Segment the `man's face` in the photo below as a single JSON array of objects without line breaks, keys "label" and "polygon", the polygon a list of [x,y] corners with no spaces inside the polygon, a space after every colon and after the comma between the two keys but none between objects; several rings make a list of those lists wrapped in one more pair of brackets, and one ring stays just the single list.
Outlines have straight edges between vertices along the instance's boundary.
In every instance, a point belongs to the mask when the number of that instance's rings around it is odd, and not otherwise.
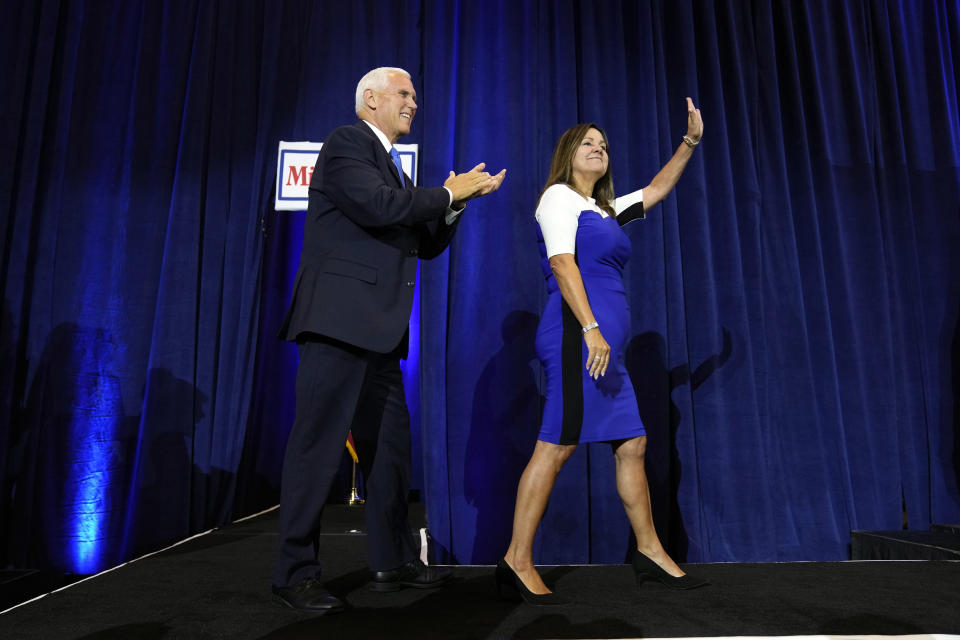
[{"label": "man's face", "polygon": [[401,136],[409,134],[412,121],[417,109],[415,90],[409,77],[396,72],[391,72],[388,76],[388,87],[381,91],[368,90],[372,95],[368,94],[368,107],[373,103],[371,120],[394,144]]}]

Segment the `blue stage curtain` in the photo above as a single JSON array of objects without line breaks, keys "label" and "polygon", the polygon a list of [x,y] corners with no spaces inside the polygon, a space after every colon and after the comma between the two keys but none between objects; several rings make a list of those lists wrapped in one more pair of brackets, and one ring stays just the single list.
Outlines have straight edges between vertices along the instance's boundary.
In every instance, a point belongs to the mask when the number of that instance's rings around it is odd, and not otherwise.
[{"label": "blue stage curtain", "polygon": [[[675,557],[692,561],[846,559],[850,529],[923,528],[960,517],[958,417],[960,326],[960,220],[958,215],[957,4],[846,2],[565,2],[515,3],[431,2],[425,10],[425,95],[447,108],[426,122],[426,179],[440,175],[430,152],[441,145],[459,167],[481,159],[510,171],[499,194],[471,205],[446,261],[424,265],[424,443],[434,467],[425,477],[431,528],[449,560],[492,563],[504,552],[509,538],[516,483],[537,436],[541,378],[531,346],[543,293],[531,218],[556,138],[575,122],[594,121],[608,130],[617,193],[643,187],[673,152],[685,130],[684,97],[691,96],[703,110],[707,132],[674,195],[627,231],[634,248],[627,278],[634,332],[626,357],[649,436],[647,465],[658,532]],[[616,494],[609,446],[582,446],[561,473],[535,546],[538,563],[620,562],[631,544],[629,528]]]},{"label": "blue stage curtain", "polygon": [[[433,186],[481,161],[509,171],[500,192],[469,204],[451,250],[421,266],[420,409],[414,477],[443,557],[457,562],[493,562],[509,540],[516,484],[536,440],[543,383],[532,342],[545,294],[532,216],[556,139],[569,125],[591,120],[608,130],[616,192],[643,187],[681,142],[688,94],[704,112],[706,133],[675,193],[628,230],[634,249],[627,273],[633,328],[626,359],[649,436],[647,465],[658,531],[673,555],[691,561],[845,559],[850,529],[919,529],[960,518],[960,122],[958,115],[960,12],[956,1],[903,2],[479,1],[338,2],[41,0],[6,5],[0,29],[0,288],[0,460],[3,564],[90,572],[275,503],[285,440],[292,420],[296,350],[275,339],[299,256],[303,215],[272,210],[278,140],[322,140],[334,127],[354,121],[353,95],[358,78],[373,66],[398,65],[411,71],[421,105],[408,142],[421,144],[420,183]],[[537,562],[620,562],[630,545],[608,445],[589,445],[577,452],[560,475],[537,542]]]},{"label": "blue stage curtain", "polygon": [[4,73],[0,101],[2,123],[3,303],[4,369],[10,377],[4,388],[4,564],[89,573],[230,520],[245,440],[258,331],[263,244],[260,220],[271,205],[277,134],[288,131],[289,115],[276,105],[277,87],[284,66],[283,35],[299,32],[300,15],[266,10],[261,3],[173,2],[42,2],[5,5],[0,35]]}]

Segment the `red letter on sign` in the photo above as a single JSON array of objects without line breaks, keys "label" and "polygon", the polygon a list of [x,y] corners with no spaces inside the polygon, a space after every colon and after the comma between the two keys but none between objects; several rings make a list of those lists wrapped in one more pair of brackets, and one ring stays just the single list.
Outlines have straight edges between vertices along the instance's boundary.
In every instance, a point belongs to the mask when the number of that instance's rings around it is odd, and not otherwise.
[{"label": "red letter on sign", "polygon": [[291,179],[294,185],[300,184],[307,185],[307,171],[308,167],[302,166],[298,168],[290,165],[286,186],[291,186]]}]

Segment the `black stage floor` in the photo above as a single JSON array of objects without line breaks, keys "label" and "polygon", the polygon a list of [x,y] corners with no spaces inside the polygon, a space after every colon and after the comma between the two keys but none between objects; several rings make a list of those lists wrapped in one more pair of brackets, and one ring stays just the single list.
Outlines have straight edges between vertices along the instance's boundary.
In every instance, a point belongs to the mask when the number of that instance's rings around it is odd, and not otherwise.
[{"label": "black stage floor", "polygon": [[878,561],[818,563],[703,564],[688,567],[712,581],[710,588],[678,593],[651,583],[636,591],[628,565],[600,565],[544,568],[545,579],[577,603],[556,609],[540,609],[496,598],[491,567],[455,567],[455,581],[444,589],[380,594],[368,591],[363,556],[363,533],[348,533],[356,526],[358,510],[332,506],[325,515],[324,558],[327,587],[347,600],[348,610],[341,615],[317,617],[281,607],[269,593],[270,569],[276,542],[276,511],[231,525],[19,606],[0,615],[0,639],[81,639],[331,638],[648,638],[717,636],[848,635],[915,635],[960,633],[960,561]]}]

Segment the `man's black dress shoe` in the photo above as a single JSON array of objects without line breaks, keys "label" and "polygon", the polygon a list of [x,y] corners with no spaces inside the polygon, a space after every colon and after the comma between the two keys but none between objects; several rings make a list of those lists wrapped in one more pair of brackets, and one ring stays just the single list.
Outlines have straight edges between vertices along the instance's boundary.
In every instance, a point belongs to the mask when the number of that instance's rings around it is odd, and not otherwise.
[{"label": "man's black dress shoe", "polygon": [[432,588],[440,586],[449,580],[452,576],[451,570],[447,568],[424,565],[418,558],[400,567],[392,570],[374,572],[373,579],[370,584],[370,589],[375,591],[386,592],[396,591],[404,587],[419,588]]},{"label": "man's black dress shoe", "polygon": [[322,615],[342,612],[344,608],[344,603],[323,587],[319,581],[314,578],[307,578],[289,587],[272,587],[273,592],[277,598],[290,608],[316,613]]}]

